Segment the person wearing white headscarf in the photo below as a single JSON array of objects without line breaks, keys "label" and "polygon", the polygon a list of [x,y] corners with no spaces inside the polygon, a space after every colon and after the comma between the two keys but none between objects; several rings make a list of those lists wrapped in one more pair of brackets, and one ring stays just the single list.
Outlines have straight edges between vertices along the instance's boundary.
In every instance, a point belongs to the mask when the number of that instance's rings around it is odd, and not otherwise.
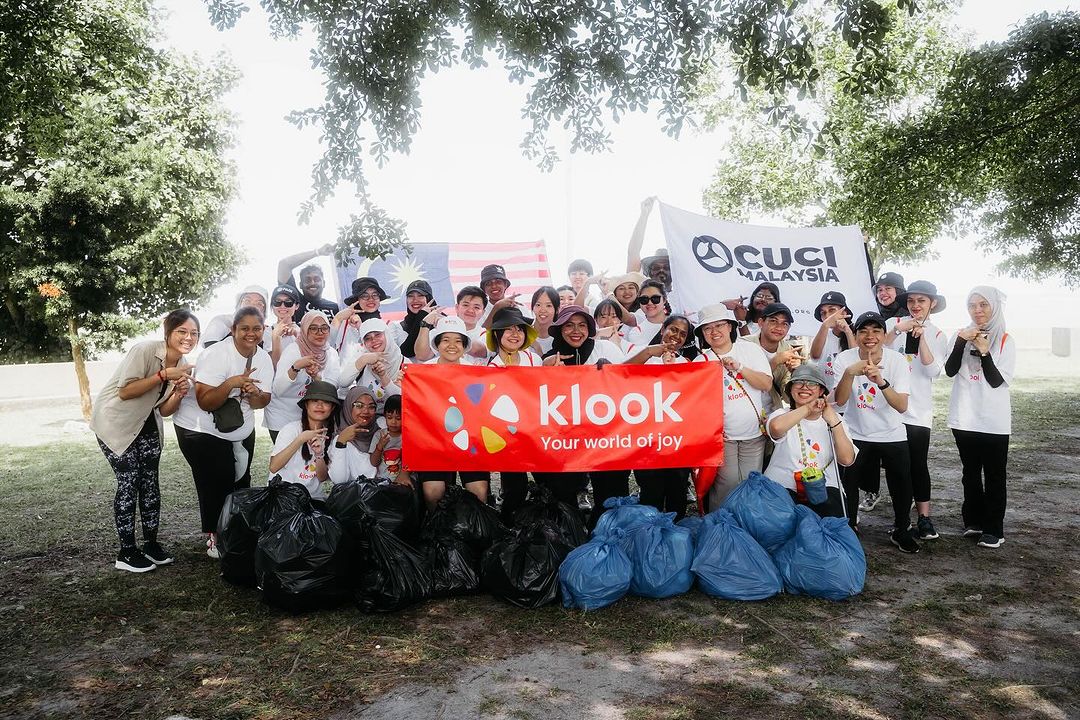
[{"label": "person wearing white headscarf", "polygon": [[954,378],[947,425],[953,432],[961,460],[964,497],[962,508],[965,537],[977,537],[979,547],[998,548],[1004,541],[1003,523],[1006,507],[1006,469],[1009,439],[1011,432],[1011,405],[1009,391],[1016,367],[1016,344],[1007,332],[1003,309],[1005,294],[990,286],[976,286],[968,295],[967,308],[972,321],[969,326],[958,331],[953,340],[951,353],[945,364],[945,375]]},{"label": "person wearing white headscarf", "polygon": [[394,394],[400,394],[400,384],[405,360],[399,346],[388,334],[389,327],[385,321],[379,318],[370,318],[361,324],[358,331],[360,341],[349,347],[343,359],[338,379],[339,393],[355,385],[367,388],[375,399],[380,415],[386,398]]}]

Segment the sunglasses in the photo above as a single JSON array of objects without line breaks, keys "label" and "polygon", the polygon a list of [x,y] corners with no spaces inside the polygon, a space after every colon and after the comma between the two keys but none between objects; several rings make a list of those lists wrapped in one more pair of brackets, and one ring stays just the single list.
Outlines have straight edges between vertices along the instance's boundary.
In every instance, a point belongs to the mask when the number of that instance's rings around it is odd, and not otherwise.
[{"label": "sunglasses", "polygon": [[662,303],[664,299],[662,295],[642,295],[638,297],[639,303],[643,305],[648,304],[654,304],[658,305]]},{"label": "sunglasses", "polygon": [[296,305],[296,302],[290,299],[284,300],[275,300],[271,303],[273,307],[292,307]]}]

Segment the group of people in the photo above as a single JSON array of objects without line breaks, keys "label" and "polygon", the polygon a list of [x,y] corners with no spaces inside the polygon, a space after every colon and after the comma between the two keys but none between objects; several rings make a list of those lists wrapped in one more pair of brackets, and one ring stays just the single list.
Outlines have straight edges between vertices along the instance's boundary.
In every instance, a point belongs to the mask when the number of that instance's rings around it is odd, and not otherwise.
[{"label": "group of people", "polygon": [[[464,466],[413,474],[402,454],[402,377],[411,363],[529,367],[618,363],[676,366],[689,362],[718,362],[724,383],[701,391],[722,396],[724,461],[705,500],[704,512],[717,507],[753,471],[762,472],[822,516],[845,517],[857,532],[860,511],[872,511],[877,503],[883,466],[894,516],[891,540],[902,552],[918,553],[921,542],[939,538],[931,517],[931,477],[928,458],[932,419],[932,385],[942,372],[953,381],[948,420],[963,466],[963,534],[992,549],[1004,542],[1005,473],[1011,418],[1008,387],[1015,368],[1015,345],[1005,329],[1002,295],[992,287],[975,287],[966,298],[971,323],[949,338],[932,321],[946,304],[933,283],[884,272],[873,284],[878,307],[854,316],[841,291],[828,290],[812,313],[821,325],[810,342],[789,336],[794,317],[775,284],[762,282],[748,297],[720,301],[680,315],[666,251],[640,257],[649,199],[630,242],[626,273],[610,279],[580,258],[569,265],[567,286],[538,288],[524,306],[501,265],[485,266],[477,283],[458,290],[453,309],[437,304],[429,283],[420,279],[407,286],[404,318],[388,323],[379,311],[387,295],[375,277],[358,277],[341,305],[323,297],[325,278],[317,263],[292,271],[327,248],[282,259],[276,288],[245,287],[231,316],[214,317],[202,331],[199,319],[187,309],[171,311],[164,319],[164,339],[134,346],[99,396],[90,425],[116,475],[115,521],[120,544],[116,568],[141,573],[174,560],[157,538],[160,508],[158,477],[164,417],[172,416],[178,444],[194,478],[208,555],[217,557],[215,528],[228,493],[250,485],[256,433],[254,410],[259,410],[272,441],[268,477],[304,485],[316,504],[325,497],[327,484],[362,478],[414,487],[420,507],[432,508],[456,481],[483,501],[493,503],[490,474]],[[641,502],[683,517],[692,470],[643,466],[614,471],[571,473],[536,467],[532,479],[575,508],[581,491],[592,485],[591,526],[596,524],[607,498],[628,495],[632,471]],[[509,524],[525,500],[528,474],[521,472],[499,473],[501,514]],[[136,506],[141,519],[143,544],[135,542]],[[184,358],[201,345],[196,369]]]}]

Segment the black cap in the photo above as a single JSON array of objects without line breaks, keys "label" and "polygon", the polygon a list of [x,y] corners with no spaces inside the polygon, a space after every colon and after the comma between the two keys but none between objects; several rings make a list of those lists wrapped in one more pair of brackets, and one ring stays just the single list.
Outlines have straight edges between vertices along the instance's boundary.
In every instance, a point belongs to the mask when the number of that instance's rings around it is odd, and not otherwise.
[{"label": "black cap", "polygon": [[279,295],[287,295],[297,303],[300,303],[302,300],[300,291],[292,285],[283,284],[275,287],[269,297],[271,302]]},{"label": "black cap", "polygon": [[836,291],[830,291],[823,294],[818,305],[814,311],[815,320],[822,321],[822,306],[827,305],[841,306],[846,311],[849,317],[852,315],[851,310],[847,306],[844,294]]},{"label": "black cap", "polygon": [[882,285],[894,287],[900,293],[905,292],[905,286],[903,277],[899,274],[894,272],[887,272],[880,275],[872,287],[876,288],[877,286]]},{"label": "black cap", "polygon": [[409,293],[414,291],[422,293],[430,303],[433,299],[433,291],[431,285],[425,280],[413,280],[408,286],[404,295],[407,297]]},{"label": "black cap", "polygon": [[766,318],[775,315],[781,314],[785,315],[789,323],[794,323],[794,319],[790,310],[785,304],[776,302],[778,303],[772,303],[765,307],[759,317]]},{"label": "black cap", "polygon": [[503,266],[496,264],[491,264],[484,267],[481,272],[480,286],[482,290],[488,281],[500,279],[507,283],[507,287],[511,284],[505,273]]},{"label": "black cap", "polygon": [[567,271],[568,275],[575,272],[584,272],[591,276],[594,274],[593,267],[590,262],[584,259],[575,259],[570,264]]},{"label": "black cap", "polygon": [[883,330],[887,328],[886,321],[880,313],[872,311],[868,311],[861,314],[851,325],[856,332],[866,325],[874,324],[880,326]]},{"label": "black cap", "polygon": [[372,288],[376,290],[381,301],[387,299],[388,295],[381,287],[377,280],[372,277],[365,276],[353,280],[351,286],[351,295],[343,300],[344,305],[352,305],[358,300],[360,295],[365,291]]},{"label": "black cap", "polygon": [[924,295],[929,297],[937,303],[930,312],[937,313],[945,309],[946,305],[945,297],[939,294],[935,285],[929,281],[917,280],[910,285],[905,292],[898,295],[897,302],[901,307],[906,307],[907,300],[908,296],[913,294]]}]

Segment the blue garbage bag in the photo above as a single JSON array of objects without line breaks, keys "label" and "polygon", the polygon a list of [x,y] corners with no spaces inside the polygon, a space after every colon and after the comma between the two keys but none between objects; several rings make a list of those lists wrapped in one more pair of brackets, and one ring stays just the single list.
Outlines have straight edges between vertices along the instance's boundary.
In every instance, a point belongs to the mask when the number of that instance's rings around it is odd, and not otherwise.
[{"label": "blue garbage bag", "polygon": [[604,503],[606,510],[600,517],[594,530],[594,534],[599,535],[609,534],[612,530],[618,528],[628,532],[634,527],[643,523],[649,518],[659,516],[659,512],[655,507],[648,505],[641,505],[637,496],[607,498]]},{"label": "blue garbage bag", "polygon": [[576,548],[568,554],[559,569],[559,579],[564,607],[594,610],[612,604],[625,595],[629,589],[633,575],[631,561],[620,545],[623,534],[623,530],[615,529],[611,534],[599,536],[595,535],[591,541]]},{"label": "blue garbage bag", "polygon": [[690,531],[696,549],[699,543],[700,532],[703,528],[704,518],[698,515],[691,515],[684,518],[676,523],[677,526],[685,528]]},{"label": "blue garbage bag", "polygon": [[693,563],[691,567],[702,591],[710,595],[732,600],[762,600],[781,592],[783,585],[779,572],[769,554],[744,530],[738,524],[734,516],[727,510],[721,508],[705,517]]},{"label": "blue garbage bag", "polygon": [[646,523],[635,526],[628,534],[629,555],[633,570],[630,592],[636,595],[654,598],[665,598],[687,592],[693,584],[693,578],[690,569],[693,558],[694,547],[690,531],[674,524],[675,513],[666,513],[647,518]]},{"label": "blue garbage bag", "polygon": [[758,472],[751,472],[748,478],[728,495],[722,506],[733,514],[741,527],[745,530],[763,547],[772,554],[793,536],[796,524],[795,503],[785,488]]},{"label": "blue garbage bag", "polygon": [[866,558],[860,542],[844,518],[831,517],[821,518],[807,506],[796,506],[797,526],[795,535],[773,555],[783,580],[785,590],[792,594],[804,594],[832,600],[842,600],[860,593],[864,586],[866,571]]}]

